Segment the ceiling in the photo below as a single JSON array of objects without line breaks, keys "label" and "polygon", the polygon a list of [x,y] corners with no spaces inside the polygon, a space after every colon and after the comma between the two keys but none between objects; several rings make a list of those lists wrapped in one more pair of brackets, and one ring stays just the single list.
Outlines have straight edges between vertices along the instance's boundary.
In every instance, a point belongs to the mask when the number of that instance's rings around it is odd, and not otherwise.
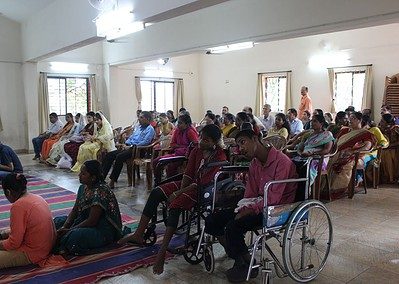
[{"label": "ceiling", "polygon": [[[136,20],[147,20],[146,22],[154,21],[155,22],[178,16],[184,14],[223,2],[228,0],[166,0],[117,0],[118,6],[121,7],[128,7],[134,10]],[[10,19],[21,23],[25,22],[33,15],[34,15],[52,3],[58,1],[67,1],[65,0],[0,0],[0,15],[4,16]],[[87,0],[78,0],[81,1],[89,1]]]},{"label": "ceiling", "polygon": [[56,0],[0,0],[0,14],[12,20],[19,22],[23,22],[27,20],[33,14],[38,12]]}]

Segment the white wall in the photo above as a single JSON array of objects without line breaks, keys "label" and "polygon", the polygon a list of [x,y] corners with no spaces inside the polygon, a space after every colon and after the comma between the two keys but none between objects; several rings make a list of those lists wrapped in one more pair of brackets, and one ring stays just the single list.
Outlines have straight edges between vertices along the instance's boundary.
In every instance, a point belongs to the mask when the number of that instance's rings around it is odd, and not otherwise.
[{"label": "white wall", "polygon": [[399,73],[399,55],[398,51],[399,43],[399,23],[384,26],[299,38],[259,44],[251,49],[232,52],[221,55],[201,55],[200,64],[200,84],[202,91],[204,111],[208,108],[219,111],[221,106],[228,105],[234,114],[245,105],[255,106],[255,99],[257,79],[257,73],[292,70],[292,81],[293,107],[298,107],[300,96],[299,90],[302,85],[308,86],[314,107],[329,110],[331,106],[329,92],[328,78],[326,69],[316,71],[309,68],[308,63],[310,57],[316,54],[324,53],[320,43],[324,41],[332,46],[333,50],[345,51],[350,54],[350,65],[373,64],[374,86],[374,112],[379,113],[383,93],[385,76]]},{"label": "white wall", "polygon": [[9,145],[16,150],[26,149],[26,119],[23,84],[22,73],[21,54],[21,30],[19,24],[4,17],[0,16],[0,103],[0,113],[4,130],[0,134],[0,140],[4,143]]},{"label": "white wall", "polygon": [[[160,66],[156,61],[119,66],[120,67],[110,67],[110,87],[108,100],[109,104],[112,123],[115,126],[125,126],[132,123],[135,118],[135,112],[137,108],[137,103],[135,91],[135,85],[134,80],[135,76],[146,77],[155,77],[154,71],[161,69],[168,69],[174,72],[166,77],[183,78],[184,86],[184,106],[188,109],[195,120],[200,119],[202,115],[201,106],[201,100],[198,69],[198,55],[194,54],[193,55],[174,57],[164,66]],[[151,70],[150,74],[144,70]],[[161,75],[164,74],[161,70]]]}]

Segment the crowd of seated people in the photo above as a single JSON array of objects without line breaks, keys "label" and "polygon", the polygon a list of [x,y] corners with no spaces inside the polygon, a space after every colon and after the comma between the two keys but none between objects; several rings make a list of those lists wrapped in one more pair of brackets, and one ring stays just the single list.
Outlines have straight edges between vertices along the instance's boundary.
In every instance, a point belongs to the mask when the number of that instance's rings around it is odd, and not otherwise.
[{"label": "crowd of seated people", "polygon": [[[119,140],[115,143],[112,126],[102,113],[88,113],[86,126],[82,115],[67,114],[67,125],[60,124],[56,114],[50,114],[51,125],[48,130],[32,140],[35,150],[35,159],[40,158],[54,165],[66,156],[72,161],[72,170],[78,172],[81,184],[75,206],[69,216],[55,219],[55,228],[58,240],[55,252],[81,254],[117,241],[121,244],[130,243],[142,245],[144,233],[161,202],[167,202],[168,210],[167,227],[153,270],[156,275],[164,272],[164,263],[167,247],[176,229],[181,212],[192,208],[196,202],[196,190],[201,186],[211,183],[217,167],[202,173],[201,167],[212,162],[227,160],[224,141],[233,140],[242,155],[249,161],[249,175],[244,197],[246,205],[235,211],[219,212],[210,216],[206,222],[206,232],[217,237],[229,256],[235,260],[234,266],[227,271],[227,278],[233,282],[245,279],[249,261],[249,254],[243,237],[244,233],[262,225],[263,187],[267,181],[292,178],[305,175],[307,157],[325,155],[336,149],[336,154],[329,159],[322,160],[321,169],[328,170],[331,190],[348,190],[355,162],[367,168],[377,156],[377,149],[382,148],[380,174],[384,182],[393,183],[398,182],[399,168],[399,130],[398,121],[390,112],[390,106],[381,106],[381,120],[373,122],[371,110],[356,111],[352,106],[336,113],[335,118],[329,113],[319,109],[301,111],[301,118],[295,108],[288,109],[286,114],[279,112],[273,115],[270,104],[265,104],[259,117],[255,116],[248,105],[234,115],[227,106],[222,107],[221,116],[207,110],[202,121],[195,125],[188,111],[182,107],[176,118],[172,110],[159,114],[147,111],[137,111],[137,120],[119,134]],[[151,191],[136,231],[124,237],[122,235],[119,208],[112,191],[126,161],[132,156],[137,146],[148,145],[156,141],[163,141],[167,136],[170,141],[167,152],[152,159],[155,180],[159,181],[162,174],[156,170],[161,159],[185,155],[188,159],[182,180],[157,186]],[[299,192],[295,186],[282,186],[274,187],[268,196],[268,204],[284,204],[304,199],[304,192]],[[278,150],[262,140],[274,136],[282,136],[288,144],[282,150]],[[16,204],[24,195],[22,186],[15,191],[6,184],[2,186],[10,196],[9,201]],[[165,176],[169,177],[181,170],[181,162],[168,164]],[[320,161],[314,160],[310,166],[310,178],[312,184],[318,173]],[[18,263],[34,262],[38,260],[28,255]],[[358,185],[367,177],[358,172],[356,178]],[[9,250],[9,243],[0,244],[0,250]],[[112,167],[112,171],[107,184],[105,179]],[[256,277],[258,270],[254,270],[250,277]],[[54,243],[53,237],[48,243]],[[13,161],[14,168],[18,162]]]}]

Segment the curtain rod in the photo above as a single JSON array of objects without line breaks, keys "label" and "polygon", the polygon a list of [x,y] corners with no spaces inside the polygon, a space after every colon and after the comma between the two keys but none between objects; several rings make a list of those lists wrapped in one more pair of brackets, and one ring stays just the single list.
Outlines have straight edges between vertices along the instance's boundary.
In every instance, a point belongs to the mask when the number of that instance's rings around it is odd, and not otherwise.
[{"label": "curtain rod", "polygon": [[71,76],[96,76],[96,74],[94,73],[80,74],[64,73],[58,73],[42,72],[38,72],[41,74],[46,74],[50,76],[50,77],[53,76],[62,76],[66,77]]},{"label": "curtain rod", "polygon": [[326,69],[330,69],[345,68],[349,68],[362,67],[367,66],[371,66],[374,64],[361,64],[357,65],[348,66],[334,67],[330,67]]},{"label": "curtain rod", "polygon": [[283,71],[279,71],[267,72],[263,72],[257,73],[258,75],[261,74],[268,74],[279,73],[283,73],[292,72],[292,70],[287,70]]},{"label": "curtain rod", "polygon": [[183,80],[183,78],[171,77],[161,77],[145,76],[135,76],[135,78],[146,79],[156,79],[171,80],[171,79],[176,80]]}]

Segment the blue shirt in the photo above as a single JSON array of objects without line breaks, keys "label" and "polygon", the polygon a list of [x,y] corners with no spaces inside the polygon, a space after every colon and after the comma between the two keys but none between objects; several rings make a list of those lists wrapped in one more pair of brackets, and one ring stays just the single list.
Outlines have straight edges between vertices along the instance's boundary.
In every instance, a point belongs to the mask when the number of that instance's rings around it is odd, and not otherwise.
[{"label": "blue shirt", "polygon": [[23,172],[23,168],[21,163],[18,157],[14,151],[8,146],[3,144],[0,144],[0,163],[1,165],[5,165],[7,166],[11,164],[9,163],[12,163],[14,168],[13,172],[20,173],[21,173]]},{"label": "blue shirt", "polygon": [[135,129],[132,135],[126,140],[125,144],[129,146],[135,145],[140,146],[145,146],[150,144],[154,138],[155,134],[155,130],[154,129],[151,125],[146,125],[148,126],[140,126],[136,128]]},{"label": "blue shirt", "polygon": [[290,121],[290,126],[291,130],[290,134],[293,135],[295,135],[303,131],[303,125],[302,121],[297,118],[295,118],[291,123]]}]

